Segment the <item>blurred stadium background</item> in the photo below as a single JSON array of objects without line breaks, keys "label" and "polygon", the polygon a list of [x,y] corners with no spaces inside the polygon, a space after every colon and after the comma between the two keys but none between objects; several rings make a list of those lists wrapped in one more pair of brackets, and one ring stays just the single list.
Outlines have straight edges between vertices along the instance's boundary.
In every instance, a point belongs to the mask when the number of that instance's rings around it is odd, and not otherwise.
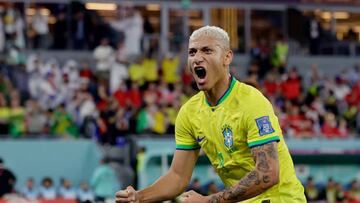
[{"label": "blurred stadium background", "polygon": [[[236,78],[261,90],[273,104],[295,164],[299,179],[303,182],[309,202],[360,202],[360,42],[360,2],[356,0],[252,0],[222,0],[181,0],[86,1],[50,0],[11,0],[0,2],[0,155],[3,160],[3,165],[14,173],[16,180],[13,193],[5,195],[0,202],[27,202],[21,196],[41,202],[73,202],[102,197],[111,202],[115,191],[127,185],[143,188],[151,183],[168,169],[174,149],[174,123],[179,107],[197,91],[191,77],[186,69],[187,39],[193,30],[204,25],[216,25],[225,29],[230,35],[232,48],[236,55],[230,71]],[[212,169],[206,156],[202,155],[198,161],[190,187],[207,195],[223,188],[220,180]],[[0,177],[0,190],[3,196],[6,185]]]}]

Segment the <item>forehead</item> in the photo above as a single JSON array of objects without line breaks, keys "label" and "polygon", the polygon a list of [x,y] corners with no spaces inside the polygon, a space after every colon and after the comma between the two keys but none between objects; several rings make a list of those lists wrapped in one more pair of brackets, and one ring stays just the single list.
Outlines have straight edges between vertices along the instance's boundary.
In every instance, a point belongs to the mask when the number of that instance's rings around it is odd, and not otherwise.
[{"label": "forehead", "polygon": [[201,36],[203,37],[198,37],[190,40],[189,43],[189,49],[199,49],[205,47],[211,47],[220,46],[220,44],[219,40],[213,37],[209,36]]}]

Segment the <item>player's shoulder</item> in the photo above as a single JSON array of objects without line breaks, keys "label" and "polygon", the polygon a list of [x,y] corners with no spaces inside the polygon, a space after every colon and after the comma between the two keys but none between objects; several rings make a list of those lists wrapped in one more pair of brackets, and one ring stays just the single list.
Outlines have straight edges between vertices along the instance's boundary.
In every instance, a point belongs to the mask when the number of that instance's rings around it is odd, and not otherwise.
[{"label": "player's shoulder", "polygon": [[240,101],[247,103],[247,105],[252,106],[256,106],[260,104],[268,104],[269,102],[265,96],[256,88],[250,85],[246,84],[240,81],[237,90],[239,95],[240,94],[238,97]]},{"label": "player's shoulder", "polygon": [[237,88],[240,93],[242,96],[251,98],[252,97],[263,97],[263,94],[256,88],[252,86],[242,82],[239,82],[238,88]]},{"label": "player's shoulder", "polygon": [[185,113],[186,112],[194,112],[194,110],[199,109],[202,104],[204,100],[204,92],[200,91],[189,99],[185,104],[183,104],[180,110],[180,111]]}]

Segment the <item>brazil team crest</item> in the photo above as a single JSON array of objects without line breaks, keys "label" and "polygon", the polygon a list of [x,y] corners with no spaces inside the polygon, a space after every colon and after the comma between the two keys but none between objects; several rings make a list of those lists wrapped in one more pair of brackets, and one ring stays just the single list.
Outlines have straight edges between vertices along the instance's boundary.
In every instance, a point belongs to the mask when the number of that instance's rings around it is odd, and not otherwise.
[{"label": "brazil team crest", "polygon": [[231,149],[233,146],[233,134],[232,129],[229,125],[225,124],[222,128],[222,132],[224,139],[224,143],[227,148]]}]

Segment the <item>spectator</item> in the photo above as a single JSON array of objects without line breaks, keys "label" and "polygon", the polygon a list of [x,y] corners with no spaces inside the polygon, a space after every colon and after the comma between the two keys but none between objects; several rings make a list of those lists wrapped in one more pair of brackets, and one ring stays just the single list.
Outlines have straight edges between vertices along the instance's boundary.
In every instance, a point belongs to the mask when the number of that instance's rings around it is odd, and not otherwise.
[{"label": "spectator", "polygon": [[15,20],[15,33],[14,46],[20,50],[22,52],[25,47],[25,38],[24,33],[25,23],[21,15],[17,15],[16,19]]},{"label": "spectator", "polygon": [[145,73],[144,78],[145,76],[145,81],[150,82],[154,82],[158,80],[158,68],[157,61],[155,59],[151,58],[145,58],[142,65],[143,65],[144,69],[145,69]]},{"label": "spectator", "polygon": [[56,198],[57,197],[55,187],[53,185],[53,180],[49,177],[45,177],[42,181],[42,183],[39,192],[41,198],[47,200],[52,200]]},{"label": "spectator", "polygon": [[25,121],[26,125],[27,133],[32,135],[44,133],[45,129],[46,117],[44,112],[40,107],[38,103],[34,100],[28,100],[26,103],[26,110]]},{"label": "spectator", "polygon": [[337,100],[340,101],[344,100],[346,96],[350,93],[350,89],[344,78],[338,77],[336,79],[336,83],[333,90],[334,92],[334,94]]},{"label": "spectator", "polygon": [[309,44],[309,48],[311,55],[315,55],[319,54],[319,49],[321,37],[321,27],[316,18],[315,15],[311,15],[309,20],[308,31]]},{"label": "spectator", "polygon": [[128,65],[130,63],[128,56],[128,51],[124,41],[122,40],[120,40],[117,44],[117,46],[115,52],[115,60],[116,62],[121,64]]},{"label": "spectator", "polygon": [[37,7],[36,12],[32,19],[32,27],[35,32],[35,34],[33,44],[33,48],[37,49],[41,48],[42,49],[47,48],[47,36],[49,32],[48,19],[48,14],[45,14],[41,12],[42,8],[38,8]]},{"label": "spectator", "polygon": [[22,189],[21,193],[24,197],[28,199],[33,200],[37,199],[39,196],[39,192],[36,188],[34,182],[35,181],[31,178],[28,178],[26,182],[26,184],[24,188]]},{"label": "spectator", "polygon": [[78,11],[75,15],[75,16],[72,23],[72,44],[74,49],[78,50],[85,49],[87,46],[87,33],[89,33],[89,24],[86,19],[84,11]]},{"label": "spectator", "polygon": [[62,185],[60,187],[59,192],[59,196],[63,198],[64,199],[76,199],[76,192],[73,188],[70,180],[66,179],[63,179],[62,181]]},{"label": "spectator", "polygon": [[83,61],[82,63],[81,61],[79,76],[81,77],[79,78],[90,80],[90,78],[94,77],[93,76],[89,63],[85,61]]},{"label": "spectator", "polygon": [[158,90],[156,83],[149,83],[148,88],[144,91],[143,95],[143,99],[145,103],[150,105],[153,104],[159,104],[159,101],[161,94]]},{"label": "spectator", "polygon": [[283,96],[287,99],[291,100],[295,100],[299,98],[301,94],[301,80],[300,76],[299,76],[296,68],[292,68],[288,74],[287,73],[287,78],[282,82],[281,87]]},{"label": "spectator", "polygon": [[339,136],[342,138],[347,138],[349,134],[349,130],[348,129],[346,120],[342,118],[343,119],[340,119],[338,127],[339,132]]},{"label": "spectator", "polygon": [[130,58],[137,57],[140,55],[141,47],[141,40],[143,36],[143,20],[139,12],[134,9],[135,8],[129,7],[126,13],[126,17],[115,22],[111,22],[111,26],[117,30],[117,31],[122,32],[125,34],[125,46],[127,50],[127,53]]},{"label": "spectator", "polygon": [[136,82],[137,83],[141,86],[144,84],[145,80],[145,74],[146,72],[143,66],[143,59],[142,57],[138,57],[135,61],[134,63],[129,66],[129,77],[132,82]]},{"label": "spectator", "polygon": [[66,48],[68,43],[67,41],[68,37],[67,28],[68,24],[67,26],[66,12],[62,11],[58,14],[56,22],[54,26],[54,33],[53,48],[56,49],[64,49]]},{"label": "spectator", "polygon": [[100,202],[104,202],[106,199],[113,198],[114,195],[119,186],[118,179],[113,169],[111,168],[107,159],[102,159],[100,163],[100,166],[97,167],[94,172],[91,179],[91,185],[94,189],[95,195],[95,200]]},{"label": "spectator", "polygon": [[81,203],[93,202],[95,199],[94,194],[86,182],[82,182],[80,185],[80,187],[77,192],[77,198],[79,201]]},{"label": "spectator", "polygon": [[130,104],[133,108],[138,109],[141,107],[143,99],[142,97],[142,93],[140,91],[138,83],[135,82],[131,82],[130,84],[130,88],[127,93],[128,97],[130,100]]},{"label": "spectator", "polygon": [[114,51],[112,47],[110,46],[109,41],[109,40],[105,38],[101,40],[101,44],[97,47],[95,49],[93,53],[94,58],[97,60],[96,68],[96,72],[97,76],[107,80],[108,78],[109,80],[109,72],[111,69],[113,65],[114,61]]},{"label": "spectator", "polygon": [[151,113],[151,108],[155,108],[154,107],[152,104],[151,106],[146,104],[144,108],[140,109],[140,110],[137,116],[136,125],[136,133],[139,134],[149,132],[154,121],[152,116]]},{"label": "spectator", "polygon": [[114,63],[110,71],[110,92],[113,93],[115,92],[121,83],[125,83],[128,78],[129,78],[129,74],[126,66],[122,63]]},{"label": "spectator", "polygon": [[16,178],[12,171],[10,169],[6,168],[2,159],[0,157],[0,198],[7,194],[13,193],[15,188],[14,187],[16,182]]},{"label": "spectator", "polygon": [[10,115],[11,109],[8,107],[7,102],[4,95],[1,92],[0,95],[0,130],[1,134],[8,134],[9,132]]},{"label": "spectator", "polygon": [[120,107],[124,108],[126,106],[128,98],[127,91],[127,87],[125,83],[125,82],[122,81],[118,86],[116,89],[116,90],[113,95],[114,97],[117,101]]},{"label": "spectator", "polygon": [[163,134],[166,132],[168,124],[168,119],[166,113],[166,109],[163,104],[158,107],[154,108],[152,113],[153,115],[154,122],[152,126],[152,132],[156,134]]},{"label": "spectator", "polygon": [[73,121],[69,113],[66,112],[64,104],[61,104],[54,113],[53,116],[53,123],[51,127],[51,134],[54,135],[58,135],[67,137],[71,137],[75,138],[79,136],[78,130],[77,126],[73,123]]},{"label": "spectator", "polygon": [[336,183],[336,201],[339,203],[340,203],[344,202],[345,198],[345,192],[343,187],[341,183]]},{"label": "spectator", "polygon": [[288,56],[289,46],[287,42],[282,35],[279,35],[276,42],[275,41],[275,45],[272,57],[271,58],[272,65],[278,69],[279,69],[280,73],[281,73],[282,70],[280,69],[284,69],[286,65]]},{"label": "spectator", "polygon": [[320,195],[320,192],[318,188],[316,186],[313,177],[309,176],[308,178],[304,190],[305,188],[305,195],[308,202],[312,202],[318,200]]},{"label": "spectator", "polygon": [[173,84],[174,83],[178,82],[180,78],[179,77],[178,70],[179,62],[179,58],[173,54],[169,54],[163,59],[162,64],[162,72],[163,80],[167,83]]},{"label": "spectator", "polygon": [[346,101],[351,105],[356,105],[360,104],[360,79],[358,79],[356,83],[352,86],[350,93],[346,96]]},{"label": "spectator", "polygon": [[116,114],[116,121],[115,125],[117,134],[117,136],[124,136],[128,133],[130,125],[129,120],[130,120],[129,115],[125,108],[119,108]]},{"label": "spectator", "polygon": [[272,71],[265,76],[265,79],[263,83],[264,90],[264,94],[268,97],[270,97],[274,96],[278,93],[280,89],[280,85],[277,79],[275,74]]},{"label": "spectator", "polygon": [[325,120],[323,125],[321,131],[324,137],[329,138],[336,138],[340,136],[339,129],[337,127],[337,123],[335,115],[331,113],[327,113],[325,116]]},{"label": "spectator", "polygon": [[16,91],[14,95],[11,99],[10,119],[10,126],[9,131],[10,135],[14,137],[18,137],[25,133],[25,108],[21,106],[20,105],[20,97],[18,93]]},{"label": "spectator", "polygon": [[8,45],[5,46],[9,46],[9,44],[9,43],[13,45],[16,34],[16,19],[19,14],[19,12],[14,8],[14,4],[12,3],[8,3],[3,16],[4,27],[6,43],[8,44]]},{"label": "spectator", "polygon": [[336,203],[336,195],[337,193],[336,188],[336,184],[332,178],[329,178],[325,189],[326,201],[328,203]]},{"label": "spectator", "polygon": [[346,196],[347,196],[347,201],[348,199],[349,203],[355,203],[360,202],[360,189],[359,184],[357,180],[353,180],[351,183],[351,184]]}]

